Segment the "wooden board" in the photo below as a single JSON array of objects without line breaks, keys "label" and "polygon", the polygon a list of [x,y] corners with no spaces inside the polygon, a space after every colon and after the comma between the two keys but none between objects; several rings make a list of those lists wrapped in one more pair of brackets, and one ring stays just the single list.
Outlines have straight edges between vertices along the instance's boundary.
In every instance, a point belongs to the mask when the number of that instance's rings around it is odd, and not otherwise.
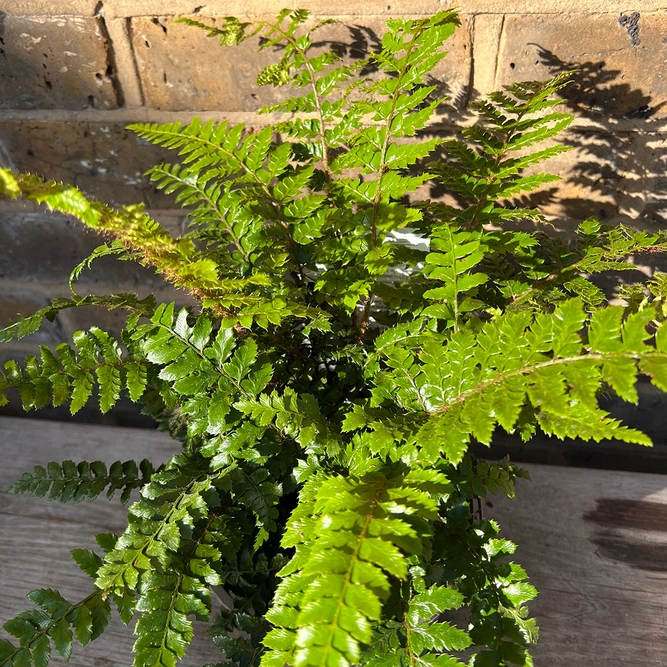
[{"label": "wooden board", "polygon": [[[0,624],[32,605],[24,596],[32,588],[55,587],[69,600],[81,599],[91,592],[92,580],[78,568],[69,555],[71,549],[81,547],[99,550],[94,542],[94,534],[102,532],[121,532],[124,528],[125,510],[118,500],[112,502],[100,497],[96,502],[73,505],[57,503],[24,495],[10,495],[5,492],[9,485],[36,464],[66,460],[101,460],[107,463],[120,460],[148,458],[156,464],[162,463],[181,446],[164,434],[147,430],[50,422],[17,418],[0,418]],[[130,628],[124,627],[115,614],[108,629],[100,639],[83,648],[75,645],[69,665],[76,667],[129,667],[132,663],[131,649],[134,638]],[[205,624],[196,624],[198,632],[182,665],[186,667],[201,667],[207,663],[220,662],[221,655],[205,634]],[[6,636],[1,628],[0,636]]]},{"label": "wooden board", "polygon": [[[541,639],[534,653],[536,667],[665,667],[667,659],[667,477],[647,474],[529,465],[533,482],[521,482],[516,502],[492,497],[485,502],[485,516],[499,520],[504,534],[520,544],[515,559],[524,565],[541,595],[530,605],[541,626]],[[123,530],[124,510],[118,503],[99,500],[92,504],[66,505],[3,493],[10,483],[35,464],[56,460],[112,460],[146,457],[159,464],[179,447],[163,434],[145,430],[2,418],[0,422],[0,618],[2,622],[29,606],[23,595],[33,587],[57,586],[67,598],[76,599],[89,593],[91,582],[69,558],[68,550],[80,546],[93,548],[93,533]],[[132,638],[129,631],[116,621],[102,638],[85,648],[76,647],[70,664],[76,667],[129,667]],[[221,659],[199,626],[199,634],[182,665],[194,667]]]},{"label": "wooden board", "polygon": [[488,498],[484,515],[497,519],[502,527],[502,533],[519,544],[514,560],[524,565],[540,594],[530,606],[540,625],[541,638],[533,653],[537,667],[665,667],[667,659],[667,476],[535,465],[529,465],[532,482],[520,481],[516,500]]}]

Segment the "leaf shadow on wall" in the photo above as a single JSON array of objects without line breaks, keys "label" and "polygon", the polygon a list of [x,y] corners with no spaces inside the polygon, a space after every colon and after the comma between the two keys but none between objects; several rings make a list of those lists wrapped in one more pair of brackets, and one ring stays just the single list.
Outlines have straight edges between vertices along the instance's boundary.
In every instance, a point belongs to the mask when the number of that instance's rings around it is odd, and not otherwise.
[{"label": "leaf shadow on wall", "polygon": [[[562,181],[516,200],[517,205],[542,209],[552,218],[558,231],[570,236],[578,223],[590,216],[597,217],[604,225],[628,224],[654,233],[667,226],[667,142],[661,133],[665,120],[658,118],[666,103],[654,101],[650,95],[624,81],[624,73],[618,69],[608,69],[604,60],[577,62],[563,60],[553,52],[534,44],[540,63],[548,68],[551,75],[573,70],[572,83],[560,91],[565,108],[575,116],[574,127],[563,135],[563,143],[572,147],[565,160],[554,168],[548,161],[540,165],[540,171],[557,171],[562,164]],[[606,400],[604,406],[615,417],[647,433],[657,446],[653,448],[630,448],[619,442],[590,444],[575,440],[562,442],[547,438],[525,444],[510,436],[500,434],[494,438],[493,457],[509,454],[513,459],[543,463],[666,473],[664,397],[649,384],[640,380],[638,387],[641,399],[638,406],[613,398]],[[611,299],[620,284],[645,280],[656,271],[667,272],[667,259],[663,253],[643,253],[631,259],[641,270],[619,273],[611,272],[595,275],[594,280]],[[475,452],[483,456],[485,448],[479,447]]]},{"label": "leaf shadow on wall", "polygon": [[[666,102],[654,103],[651,96],[623,81],[624,76],[621,70],[607,68],[604,61],[567,62],[545,48],[535,44],[540,63],[548,67],[551,75],[574,70],[571,84],[560,90],[564,105],[576,118],[573,130],[566,133],[563,141],[573,149],[566,157],[570,164],[561,181],[549,188],[521,198],[522,205],[538,207],[557,214],[556,226],[564,225],[567,232],[588,216],[595,216],[604,224],[627,223],[653,233],[667,226],[667,142],[660,132],[664,122],[656,117]],[[611,297],[617,284],[643,278],[637,272],[616,274],[602,274],[597,282]],[[642,254],[633,259],[650,276],[655,270],[667,271],[667,260],[663,254]],[[548,161],[544,166],[549,171]]]},{"label": "leaf shadow on wall", "polygon": [[[566,194],[559,197],[559,204],[566,218],[578,219],[583,215],[596,215],[603,222],[632,222],[654,230],[667,222],[667,149],[658,132],[663,122],[655,117],[665,107],[665,102],[654,103],[650,95],[623,81],[624,75],[620,69],[607,69],[605,61],[566,62],[545,48],[536,45],[539,61],[554,74],[575,69],[571,84],[560,91],[565,107],[577,117],[591,122],[591,128],[582,127],[569,133],[565,142],[573,147],[576,158],[572,169],[559,189]],[[581,196],[567,197],[567,185],[581,191]],[[590,195],[591,203],[587,204],[584,197]]]}]

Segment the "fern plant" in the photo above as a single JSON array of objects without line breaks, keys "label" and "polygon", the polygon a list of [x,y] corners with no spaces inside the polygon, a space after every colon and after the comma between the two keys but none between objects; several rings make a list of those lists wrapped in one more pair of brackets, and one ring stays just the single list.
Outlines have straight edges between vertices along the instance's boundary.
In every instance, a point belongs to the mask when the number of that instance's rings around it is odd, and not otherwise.
[{"label": "fern plant", "polygon": [[[567,73],[548,81],[514,84],[471,105],[478,121],[449,137],[432,136],[427,128],[442,101],[430,76],[459,22],[455,11],[444,11],[426,19],[390,20],[378,51],[352,64],[314,44],[319,24],[304,11],[282,11],[274,21],[250,24],[229,17],[215,26],[184,20],[229,47],[259,35],[261,48],[276,51],[278,60],[258,74],[258,84],[286,87],[285,100],[262,110],[283,113],[281,122],[256,131],[224,123],[132,125],[139,137],[175,151],[177,162],[151,168],[149,178],[188,209],[189,232],[175,239],[137,205],[114,210],[71,186],[5,170],[0,173],[3,196],[39,202],[99,232],[106,242],[72,272],[72,281],[99,256],[111,255],[151,267],[198,301],[194,309],[127,293],[103,296],[72,293],[33,315],[8,324],[0,333],[3,342],[31,334],[63,309],[89,305],[127,310],[126,324],[118,338],[93,326],[53,349],[6,364],[0,378],[0,402],[17,390],[26,410],[68,404],[73,414],[94,399],[103,412],[127,395],[179,443],[167,464],[52,462],[24,475],[9,490],[66,502],[89,501],[104,492],[132,502],[123,535],[98,534],[99,553],[76,548],[71,557],[93,580],[89,597],[72,603],[50,588],[27,594],[34,607],[5,623],[0,646],[0,665],[46,667],[53,651],[67,661],[75,640],[82,646],[102,635],[114,608],[126,625],[135,621],[134,665],[174,667],[193,638],[192,619],[207,620],[222,665],[276,667],[529,666],[537,628],[526,607],[536,593],[522,568],[508,559],[516,547],[474,509],[476,499],[492,492],[514,496],[515,480],[527,474],[506,460],[490,464],[468,453],[471,441],[489,444],[496,428],[529,439],[539,432],[560,438],[615,439],[649,446],[649,437],[609,416],[597,402],[602,390],[636,403],[638,375],[667,390],[666,277],[623,288],[624,305],[613,306],[590,278],[598,272],[630,270],[629,255],[664,250],[663,236],[585,220],[570,243],[559,240],[539,212],[516,205],[517,197],[555,179],[534,166],[567,148],[551,140],[572,121],[558,109],[557,92],[569,83]],[[222,586],[230,603],[214,613],[210,591]],[[465,627],[449,611],[467,608]],[[424,200],[429,187],[448,196]]]}]

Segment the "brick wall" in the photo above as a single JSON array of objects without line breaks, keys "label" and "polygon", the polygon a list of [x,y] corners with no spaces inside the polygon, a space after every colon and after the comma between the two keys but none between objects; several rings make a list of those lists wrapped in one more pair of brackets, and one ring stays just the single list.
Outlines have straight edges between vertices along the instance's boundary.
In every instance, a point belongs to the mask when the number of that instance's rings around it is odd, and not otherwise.
[{"label": "brick wall", "polygon": [[[255,111],[280,93],[268,88],[254,88],[254,78],[269,54],[256,54],[251,44],[226,50],[197,30],[173,22],[178,15],[196,15],[199,19],[229,15],[252,17],[273,15],[292,0],[0,0],[0,163],[73,183],[110,203],[144,202],[154,216],[176,232],[183,226],[182,214],[140,176],[166,153],[143,143],[123,128],[128,122],[186,120],[195,115],[258,126],[266,120]],[[577,82],[567,93],[567,106],[577,115],[576,123],[564,139],[576,148],[549,165],[564,180],[533,199],[565,229],[592,213],[609,222],[635,221],[651,229],[660,226],[667,214],[667,11],[664,0],[459,0],[463,25],[450,42],[450,52],[437,74],[451,97],[451,107],[441,120],[443,132],[457,120],[465,120],[468,100],[512,81],[547,78],[556,71],[578,67]],[[49,216],[30,206],[0,201],[0,323],[17,312],[27,314],[44,305],[50,297],[66,295],[68,271],[100,242],[65,217]],[[341,22],[324,35],[348,55],[374,46],[386,18],[429,14],[447,5],[446,0],[294,0],[294,6],[305,7],[318,16],[334,16]],[[92,290],[158,291],[165,297],[172,294],[154,274],[123,262],[103,261],[84,277]],[[33,352],[36,343],[54,343],[103,316],[84,311],[63,313],[49,329],[10,348],[1,347],[1,357]],[[108,326],[118,321],[112,313]]]}]

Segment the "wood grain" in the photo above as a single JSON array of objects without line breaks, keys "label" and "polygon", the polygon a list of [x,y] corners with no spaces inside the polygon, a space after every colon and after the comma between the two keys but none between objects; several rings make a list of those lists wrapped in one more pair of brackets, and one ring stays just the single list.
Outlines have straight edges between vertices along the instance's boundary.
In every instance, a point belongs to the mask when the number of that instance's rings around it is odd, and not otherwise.
[{"label": "wood grain", "polygon": [[534,651],[536,667],[665,667],[667,661],[667,477],[659,475],[530,465],[531,482],[520,481],[516,501],[488,497],[484,515],[500,521],[503,534],[519,544],[515,560],[525,566],[540,594],[530,607],[541,628],[540,641]]},{"label": "wood grain", "polygon": [[[0,418],[0,624],[32,605],[24,597],[30,589],[45,587],[57,587],[68,600],[79,600],[91,592],[92,581],[70,558],[69,551],[75,547],[95,548],[94,535],[101,532],[121,532],[125,523],[125,510],[118,501],[111,501],[101,498],[92,503],[66,505],[24,495],[17,496],[4,493],[10,484],[36,464],[66,460],[101,460],[107,463],[120,460],[149,458],[155,465],[163,462],[181,446],[164,434],[148,430],[72,424],[13,418]],[[129,667],[132,663],[131,648],[134,640],[131,629],[124,627],[115,616],[108,629],[100,639],[85,647],[75,646],[69,665],[76,667]],[[186,667],[200,667],[205,664],[219,662],[222,656],[205,634],[205,624],[197,624],[197,634],[182,665]],[[6,636],[1,629],[0,636]]]},{"label": "wood grain", "polygon": [[[521,481],[516,502],[490,496],[485,503],[485,516],[500,520],[503,534],[520,544],[515,559],[524,565],[541,594],[530,606],[541,626],[541,639],[534,651],[536,667],[665,667],[667,659],[667,478],[662,475],[529,465],[532,482]],[[89,593],[91,582],[69,558],[69,549],[80,546],[93,548],[93,533],[122,530],[125,510],[116,502],[99,500],[91,504],[63,505],[25,496],[12,496],[3,492],[16,478],[36,464],[67,459],[82,460],[150,459],[156,464],[165,460],[179,446],[163,434],[146,430],[0,418],[0,620],[6,620],[29,606],[24,596],[32,587],[57,586],[67,598],[76,599]],[[76,648],[70,664],[76,667],[130,667],[132,635],[116,620],[103,637],[85,648]],[[197,638],[188,654],[183,667],[195,667],[221,660],[200,626]]]}]

